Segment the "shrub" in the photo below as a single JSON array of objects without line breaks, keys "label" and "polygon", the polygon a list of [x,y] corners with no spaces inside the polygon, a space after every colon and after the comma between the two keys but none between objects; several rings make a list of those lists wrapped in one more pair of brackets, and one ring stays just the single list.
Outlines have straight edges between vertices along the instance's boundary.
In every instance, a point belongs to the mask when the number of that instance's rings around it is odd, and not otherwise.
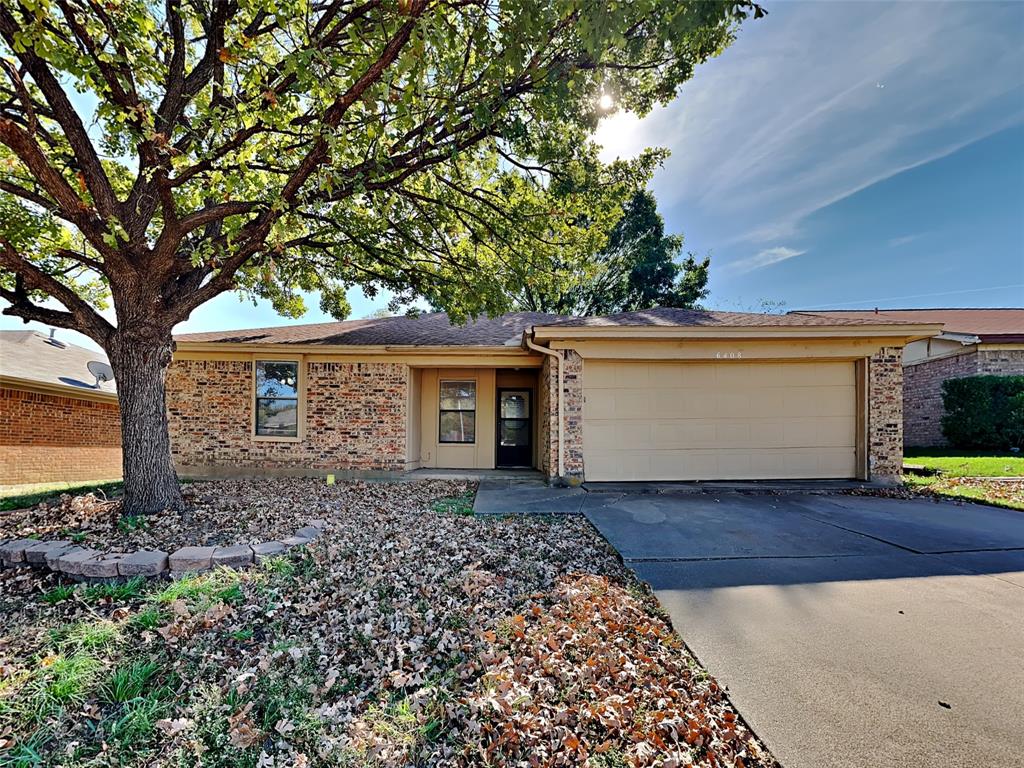
[{"label": "shrub", "polygon": [[1024,376],[976,376],[946,380],[942,385],[945,414],[942,419],[943,434],[952,445],[959,448],[997,450],[1024,446]]}]

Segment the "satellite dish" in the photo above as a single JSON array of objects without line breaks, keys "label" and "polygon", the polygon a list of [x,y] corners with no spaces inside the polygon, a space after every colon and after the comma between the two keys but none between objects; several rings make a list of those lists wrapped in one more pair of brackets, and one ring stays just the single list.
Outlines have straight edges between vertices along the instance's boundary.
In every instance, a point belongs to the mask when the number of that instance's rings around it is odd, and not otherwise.
[{"label": "satellite dish", "polygon": [[114,381],[114,372],[110,365],[101,361],[90,361],[87,365],[88,371],[95,376],[96,380],[95,387],[99,388],[101,383],[110,381]]}]

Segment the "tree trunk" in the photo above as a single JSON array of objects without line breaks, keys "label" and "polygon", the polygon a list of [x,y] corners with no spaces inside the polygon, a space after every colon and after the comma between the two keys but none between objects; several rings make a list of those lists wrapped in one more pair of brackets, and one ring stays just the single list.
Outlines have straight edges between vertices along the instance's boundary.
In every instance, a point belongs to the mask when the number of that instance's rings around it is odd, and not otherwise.
[{"label": "tree trunk", "polygon": [[156,331],[151,327],[141,334],[119,326],[107,349],[116,379],[121,421],[124,490],[123,513],[127,515],[149,514],[168,509],[183,509],[184,503],[178,479],[172,464],[165,400],[166,371],[171,359],[173,341],[169,331]]}]

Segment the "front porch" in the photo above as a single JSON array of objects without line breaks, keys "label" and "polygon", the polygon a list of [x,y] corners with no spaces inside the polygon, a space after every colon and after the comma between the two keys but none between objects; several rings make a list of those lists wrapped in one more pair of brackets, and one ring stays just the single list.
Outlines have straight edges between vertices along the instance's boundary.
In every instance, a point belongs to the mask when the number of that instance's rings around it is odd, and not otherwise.
[{"label": "front porch", "polygon": [[480,478],[479,471],[497,471],[507,480],[509,471],[524,473],[524,478],[538,479],[545,438],[541,425],[540,367],[490,368],[429,368],[409,367],[408,452],[407,468],[417,474],[437,471],[458,473],[473,472],[474,479]]}]

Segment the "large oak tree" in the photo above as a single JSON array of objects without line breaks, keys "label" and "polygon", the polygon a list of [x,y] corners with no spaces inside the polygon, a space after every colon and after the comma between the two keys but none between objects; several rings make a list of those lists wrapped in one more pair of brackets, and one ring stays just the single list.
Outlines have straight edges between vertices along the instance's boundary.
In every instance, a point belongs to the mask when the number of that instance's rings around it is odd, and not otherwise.
[{"label": "large oak tree", "polygon": [[[672,98],[697,65],[732,42],[735,25],[762,10],[746,0],[276,0],[5,0],[0,6],[0,291],[6,314],[81,331],[104,347],[116,372],[122,420],[126,512],[143,513],[183,504],[171,461],[164,401],[165,374],[173,348],[171,329],[203,303],[230,289],[271,300],[282,314],[301,314],[303,292],[319,291],[323,308],[339,318],[346,314],[345,289],[356,285],[442,305],[456,318],[507,308],[509,289],[548,267],[553,256],[584,259],[601,248],[625,201],[644,180],[657,156],[605,166],[588,139],[608,98],[638,114]],[[112,302],[116,323],[100,314],[107,300]]]}]

